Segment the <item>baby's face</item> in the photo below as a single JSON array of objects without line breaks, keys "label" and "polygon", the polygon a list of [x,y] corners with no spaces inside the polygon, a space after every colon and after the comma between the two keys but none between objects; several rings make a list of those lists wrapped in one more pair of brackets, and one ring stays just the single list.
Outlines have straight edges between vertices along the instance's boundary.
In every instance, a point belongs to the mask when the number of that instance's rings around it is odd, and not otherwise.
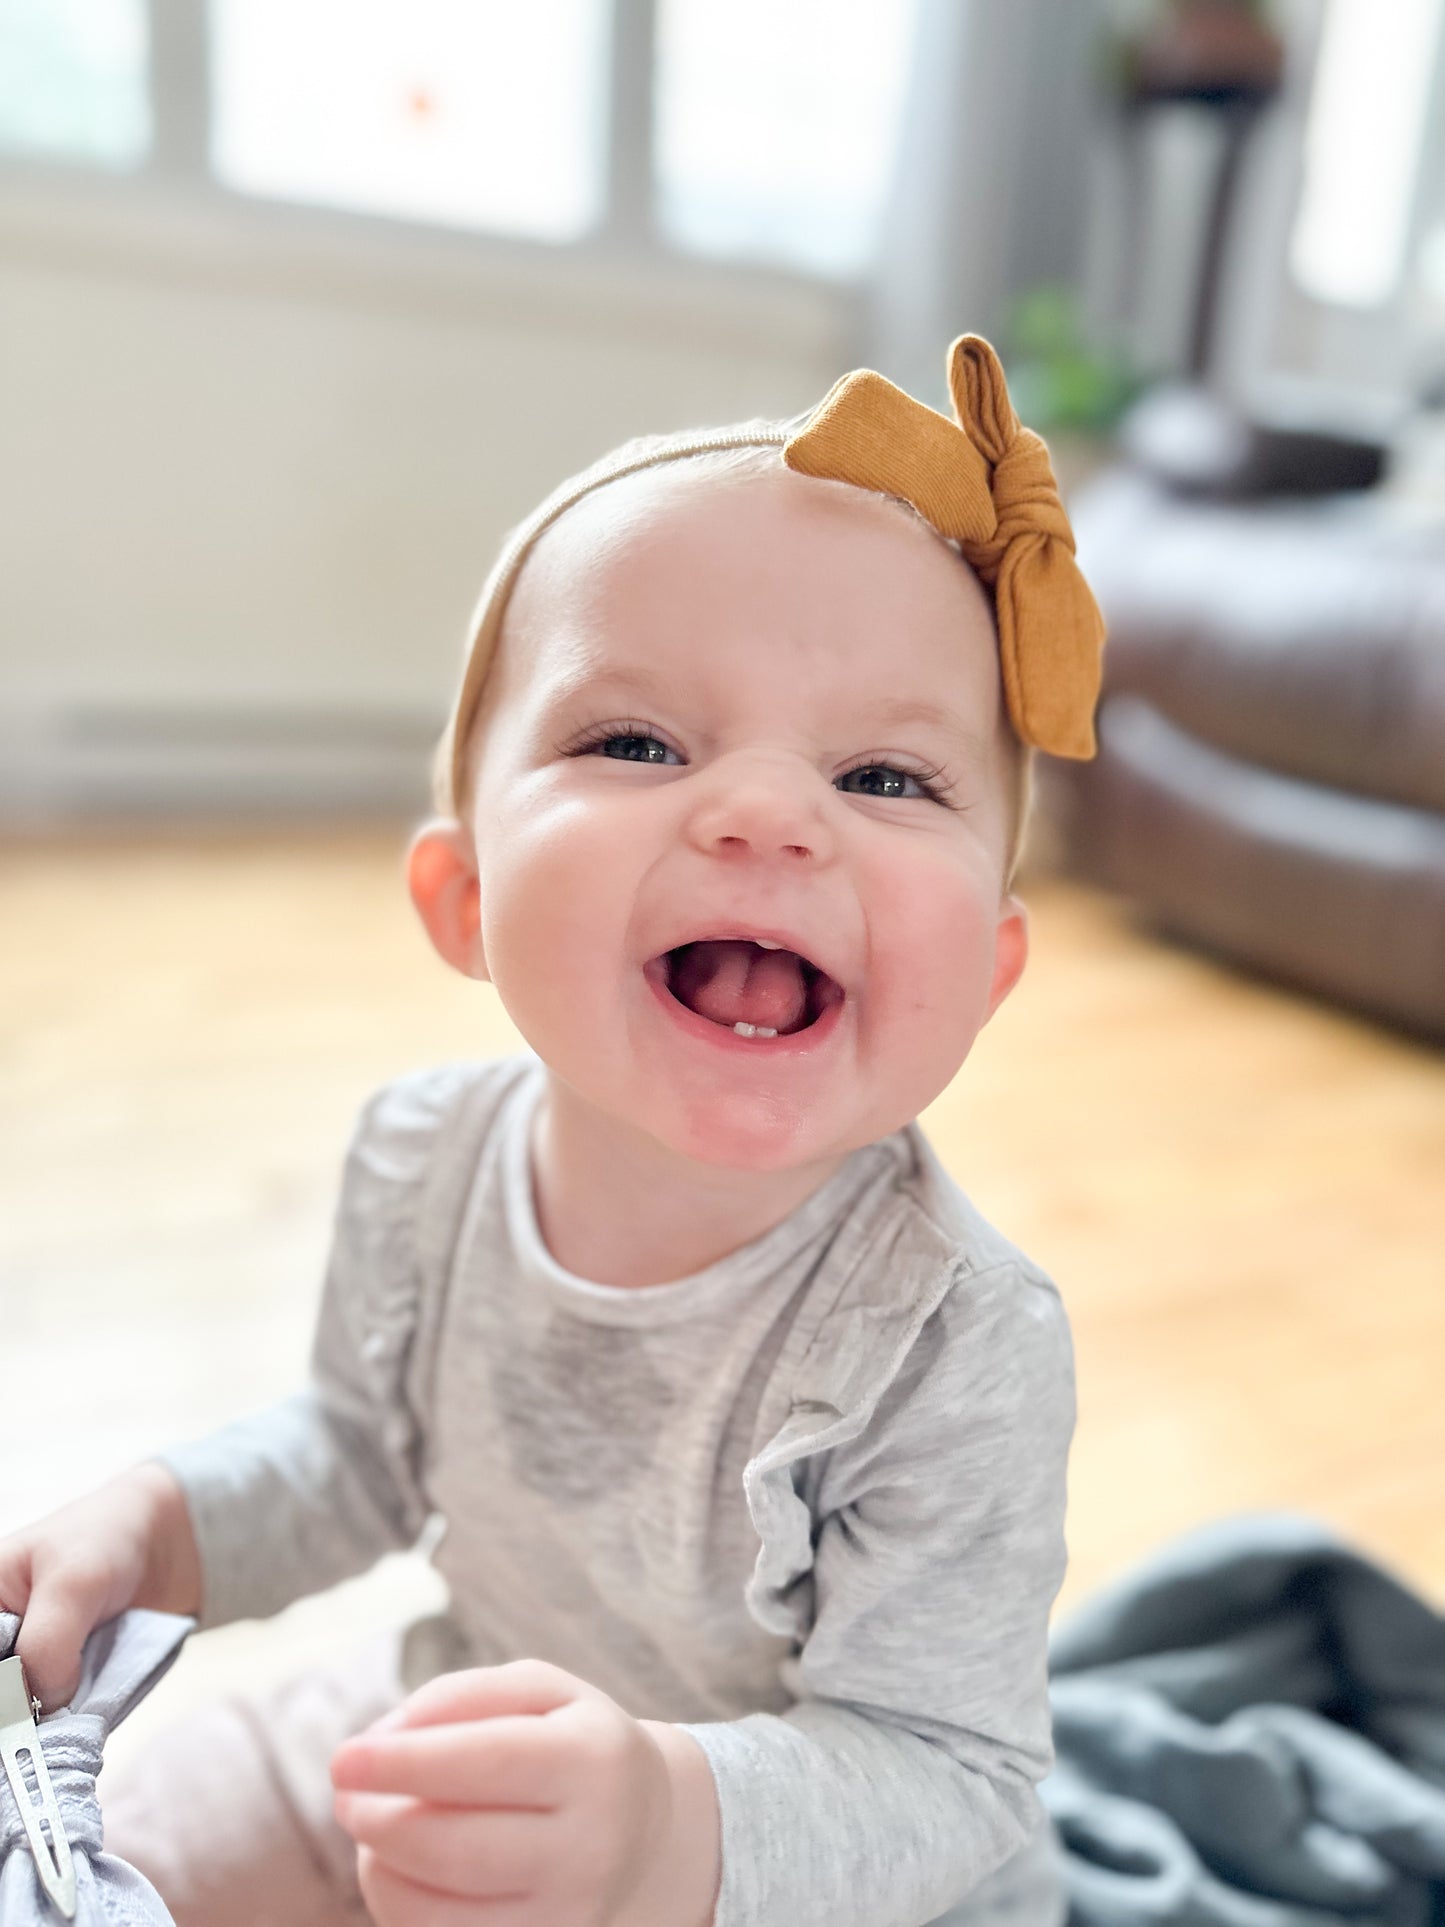
[{"label": "baby's face", "polygon": [[735,478],[679,464],[606,486],[567,513],[537,544],[514,591],[482,721],[469,826],[475,841],[484,965],[521,1033],[558,1078],[590,1106],[696,1160],[756,1171],[791,1169],[836,1157],[909,1121],[946,1086],[1024,962],[1024,914],[1002,891],[1008,838],[996,644],[989,600],[967,567],[922,525],[879,497],[785,471]]}]

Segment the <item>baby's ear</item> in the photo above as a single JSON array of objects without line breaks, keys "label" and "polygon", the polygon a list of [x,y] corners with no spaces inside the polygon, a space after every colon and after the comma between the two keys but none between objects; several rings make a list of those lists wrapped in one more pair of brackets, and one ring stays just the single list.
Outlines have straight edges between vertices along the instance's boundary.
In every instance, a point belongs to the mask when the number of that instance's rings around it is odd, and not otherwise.
[{"label": "baby's ear", "polygon": [[1021,977],[1028,957],[1028,917],[1024,904],[1013,895],[1005,895],[1000,904],[996,936],[994,971],[985,1021],[991,1018]]},{"label": "baby's ear", "polygon": [[413,837],[407,853],[406,868],[409,893],[432,944],[442,959],[463,975],[486,982],[489,978],[480,924],[480,895],[475,847],[469,830],[454,819],[438,818],[425,823]]}]

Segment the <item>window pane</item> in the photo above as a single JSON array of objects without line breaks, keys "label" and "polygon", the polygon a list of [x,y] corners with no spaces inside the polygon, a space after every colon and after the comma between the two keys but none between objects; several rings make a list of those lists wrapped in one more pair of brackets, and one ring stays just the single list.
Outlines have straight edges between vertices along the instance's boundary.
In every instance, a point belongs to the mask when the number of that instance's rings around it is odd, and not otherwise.
[{"label": "window pane", "polygon": [[915,23],[915,0],[660,0],[658,20],[657,141],[658,214],[665,234],[699,253],[762,258],[844,277],[865,271],[875,251],[900,121]]},{"label": "window pane", "polygon": [[132,166],[144,158],[151,137],[147,77],[147,18],[145,0],[0,0],[0,147],[114,167]]},{"label": "window pane", "polygon": [[213,163],[221,180],[243,191],[445,224],[494,229],[556,241],[574,239],[597,221],[601,196],[607,0],[370,0],[213,0]]},{"label": "window pane", "polygon": [[1292,239],[1291,264],[1298,283],[1317,300],[1367,308],[1391,300],[1399,285],[1417,181],[1441,25],[1442,0],[1394,0],[1385,8],[1376,0],[1329,0],[1306,130],[1303,190]]},{"label": "window pane", "polygon": [[1416,267],[1420,287],[1429,302],[1445,314],[1445,221],[1427,230],[1421,241]]}]

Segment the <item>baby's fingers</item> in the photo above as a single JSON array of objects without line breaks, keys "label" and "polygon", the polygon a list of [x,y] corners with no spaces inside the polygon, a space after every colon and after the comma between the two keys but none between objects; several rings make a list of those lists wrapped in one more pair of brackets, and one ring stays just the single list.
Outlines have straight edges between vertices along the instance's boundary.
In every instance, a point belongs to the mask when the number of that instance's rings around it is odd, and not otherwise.
[{"label": "baby's fingers", "polygon": [[422,1728],[374,1730],[344,1742],[332,1756],[331,1777],[336,1789],[407,1795],[417,1799],[465,1806],[544,1809],[557,1805],[560,1797],[558,1735],[547,1720],[521,1716]]},{"label": "baby's fingers", "polygon": [[370,1848],[391,1872],[447,1895],[477,1900],[519,1899],[536,1891],[546,1866],[553,1819],[542,1813],[433,1806],[394,1796],[342,1793],[336,1797],[336,1817],[359,1845]]},{"label": "baby's fingers", "polygon": [[12,1535],[0,1541],[0,1612],[23,1614],[28,1604],[31,1590],[31,1547]]},{"label": "baby's fingers", "polygon": [[111,1583],[108,1574],[93,1572],[83,1566],[67,1566],[54,1573],[34,1570],[16,1644],[32,1691],[47,1712],[70,1703],[80,1679],[82,1645],[94,1626],[107,1615],[106,1595]]},{"label": "baby's fingers", "polygon": [[395,1872],[369,1848],[361,1846],[357,1855],[357,1875],[368,1918],[379,1927],[482,1927],[531,1927],[537,1917],[530,1899],[485,1901],[451,1895]]}]

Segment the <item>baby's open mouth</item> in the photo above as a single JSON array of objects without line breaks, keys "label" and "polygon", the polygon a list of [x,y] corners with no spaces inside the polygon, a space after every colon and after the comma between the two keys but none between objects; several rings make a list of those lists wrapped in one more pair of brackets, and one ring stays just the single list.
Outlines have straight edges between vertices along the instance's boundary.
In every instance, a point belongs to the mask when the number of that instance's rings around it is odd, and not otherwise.
[{"label": "baby's open mouth", "polygon": [[693,1012],[721,1026],[761,1036],[789,1035],[809,1027],[834,1003],[843,1001],[843,987],[808,959],[786,948],[773,948],[740,937],[699,940],[676,947],[658,961],[666,965],[666,985],[672,996]]}]

